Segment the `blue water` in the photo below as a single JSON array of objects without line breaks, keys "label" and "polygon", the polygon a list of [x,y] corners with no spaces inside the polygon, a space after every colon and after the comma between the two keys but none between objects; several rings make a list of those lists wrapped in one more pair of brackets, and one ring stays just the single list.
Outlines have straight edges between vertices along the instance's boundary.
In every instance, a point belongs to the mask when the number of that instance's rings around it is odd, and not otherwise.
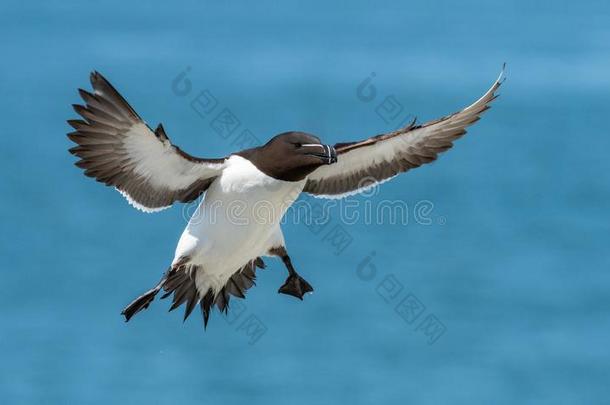
[{"label": "blue water", "polygon": [[[2,281],[0,285],[0,394],[5,404],[207,403],[368,404],[608,404],[610,373],[610,256],[608,252],[610,184],[608,116],[610,111],[610,3],[601,1],[491,2],[478,1],[380,2],[353,1],[342,5],[323,2],[232,1],[142,4],[122,1],[80,2],[4,1],[0,7],[0,99],[2,146],[0,164]],[[88,86],[88,73],[95,68],[107,76],[152,126],[162,121],[172,141],[197,156],[220,157],[236,149],[234,135],[225,139],[211,129],[211,117],[200,117],[188,103],[206,89],[261,141],[283,131],[298,129],[315,133],[328,143],[351,140],[393,129],[399,122],[386,122],[376,112],[377,106],[392,94],[403,108],[402,116],[428,120],[464,107],[485,91],[506,61],[508,78],[493,109],[449,152],[434,164],[412,171],[382,186],[372,198],[355,198],[360,204],[399,200],[409,206],[409,224],[344,222],[341,207],[331,207],[329,220],[317,228],[289,221],[283,228],[295,266],[317,291],[302,302],[275,293],[286,276],[281,263],[271,259],[246,299],[226,320],[215,312],[205,333],[198,313],[183,324],[180,311],[167,314],[168,302],[157,302],[127,325],[119,314],[123,306],[156,281],[171,259],[185,220],[182,205],[152,216],[131,209],[116,192],[84,177],[73,165],[65,120],[76,116],[69,105],[80,101],[75,88]],[[375,99],[367,104],[357,97],[357,87],[374,72]],[[181,97],[172,89],[172,81],[187,68],[191,92]],[[413,304],[417,311],[405,314],[400,304]],[[416,207],[424,207],[424,217],[415,221]],[[339,248],[334,237],[339,231],[343,238]]]}]

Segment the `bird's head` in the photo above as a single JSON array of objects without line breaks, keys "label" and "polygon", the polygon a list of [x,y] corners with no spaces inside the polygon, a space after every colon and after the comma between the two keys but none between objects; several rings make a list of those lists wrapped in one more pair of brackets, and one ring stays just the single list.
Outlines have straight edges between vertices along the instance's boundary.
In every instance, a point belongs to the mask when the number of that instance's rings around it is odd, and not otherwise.
[{"label": "bird's head", "polygon": [[258,162],[257,166],[264,165],[260,169],[275,178],[288,181],[298,181],[303,179],[317,168],[323,165],[329,165],[337,162],[337,154],[333,146],[322,144],[316,136],[302,132],[288,132],[277,135],[263,146],[258,149],[256,159]]}]

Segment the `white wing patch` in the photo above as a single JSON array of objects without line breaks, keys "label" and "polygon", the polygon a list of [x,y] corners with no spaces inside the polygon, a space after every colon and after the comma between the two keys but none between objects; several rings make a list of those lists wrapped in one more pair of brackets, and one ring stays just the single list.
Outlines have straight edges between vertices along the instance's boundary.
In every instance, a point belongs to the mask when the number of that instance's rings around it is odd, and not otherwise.
[{"label": "white wing patch", "polygon": [[91,74],[91,82],[94,89],[93,94],[83,90],[78,90],[86,104],[74,106],[76,112],[85,119],[67,121],[77,131],[67,134],[69,138],[78,145],[69,151],[80,158],[76,165],[84,169],[86,175],[115,188],[136,208],[145,212],[155,212],[168,207],[176,201],[188,202],[196,199],[223,170],[226,159],[200,159],[187,154],[171,143],[161,125],[153,132],[113,87],[97,72]]},{"label": "white wing patch", "polygon": [[489,108],[489,104],[497,97],[495,93],[502,82],[502,72],[489,90],[474,103],[461,111],[434,121],[417,126],[413,124],[394,132],[380,135],[357,142],[339,144],[335,146],[338,157],[338,163],[320,167],[308,176],[304,191],[323,198],[340,198],[362,192],[391,179],[400,173],[420,166],[435,160],[439,154],[452,147],[454,141],[466,133],[466,128],[478,120],[481,114]]},{"label": "white wing patch", "polygon": [[171,205],[155,208],[149,208],[145,206],[140,204],[136,201],[132,199],[130,195],[126,192],[119,189],[115,187],[116,190],[126,199],[129,204],[130,205],[138,210],[143,212],[146,213],[155,213],[166,209],[170,207],[171,207]]}]

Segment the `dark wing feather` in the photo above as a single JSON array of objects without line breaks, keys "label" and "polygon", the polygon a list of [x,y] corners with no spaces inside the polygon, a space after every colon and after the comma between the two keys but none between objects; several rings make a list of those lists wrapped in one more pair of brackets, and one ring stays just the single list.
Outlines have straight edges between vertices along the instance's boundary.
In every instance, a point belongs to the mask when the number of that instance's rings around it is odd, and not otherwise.
[{"label": "dark wing feather", "polygon": [[342,143],[335,145],[339,162],[326,166],[322,166],[309,175],[303,191],[320,197],[339,198],[363,191],[370,187],[388,180],[400,173],[433,161],[443,152],[452,147],[454,141],[464,135],[468,126],[479,120],[482,113],[490,108],[489,104],[497,97],[496,92],[503,80],[503,71],[489,90],[477,101],[463,110],[443,118],[420,125],[412,124],[395,132],[379,135],[357,142]]},{"label": "dark wing feather", "polygon": [[78,145],[69,151],[80,158],[76,165],[85,170],[85,175],[92,177],[109,186],[113,186],[135,207],[147,212],[153,212],[167,207],[176,201],[187,202],[194,200],[205,191],[222,170],[225,159],[204,159],[193,157],[171,143],[161,124],[153,132],[127,102],[101,74],[94,72],[90,76],[94,93],[80,89],[79,92],[86,105],[74,105],[74,110],[84,119],[67,121],[76,130],[68,134],[69,138]]}]

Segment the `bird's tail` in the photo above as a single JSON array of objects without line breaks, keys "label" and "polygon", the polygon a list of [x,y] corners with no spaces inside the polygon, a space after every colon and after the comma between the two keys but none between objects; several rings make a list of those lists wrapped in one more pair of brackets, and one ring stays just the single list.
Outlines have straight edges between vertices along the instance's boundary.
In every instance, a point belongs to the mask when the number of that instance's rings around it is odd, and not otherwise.
[{"label": "bird's tail", "polygon": [[245,292],[254,285],[256,276],[255,272],[256,268],[265,268],[264,261],[259,257],[250,261],[232,275],[218,293],[214,294],[210,287],[203,295],[198,292],[195,281],[195,274],[199,268],[188,263],[188,257],[180,260],[168,269],[156,286],[138,297],[122,310],[121,314],[125,316],[125,320],[129,321],[135,314],[147,308],[161,290],[165,291],[161,298],[166,298],[173,294],[171,311],[186,303],[184,321],[190,315],[197,303],[200,304],[204,320],[204,326],[207,326],[209,315],[213,306],[218,307],[221,312],[227,312],[231,295],[241,298],[245,298]]}]

